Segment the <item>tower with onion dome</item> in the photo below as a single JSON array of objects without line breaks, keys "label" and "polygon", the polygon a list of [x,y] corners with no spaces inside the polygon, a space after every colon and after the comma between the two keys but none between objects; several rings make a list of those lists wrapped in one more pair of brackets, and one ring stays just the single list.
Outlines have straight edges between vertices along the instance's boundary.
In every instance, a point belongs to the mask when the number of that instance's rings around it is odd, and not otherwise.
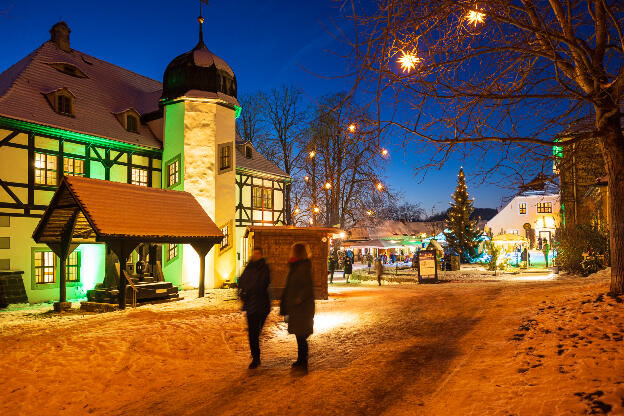
[{"label": "tower with onion dome", "polygon": [[[161,102],[164,114],[164,135],[162,187],[187,191],[194,195],[225,236],[222,244],[214,247],[206,259],[206,287],[220,287],[225,280],[234,280],[236,267],[235,226],[236,185],[235,180],[235,117],[240,108],[237,98],[237,86],[235,74],[227,63],[209,50],[203,41],[203,18],[199,16],[199,41],[193,49],[173,59],[164,72]],[[191,247],[182,247],[183,261],[170,265],[183,270],[169,270],[174,273],[181,272],[183,285],[197,287],[199,258]]]}]

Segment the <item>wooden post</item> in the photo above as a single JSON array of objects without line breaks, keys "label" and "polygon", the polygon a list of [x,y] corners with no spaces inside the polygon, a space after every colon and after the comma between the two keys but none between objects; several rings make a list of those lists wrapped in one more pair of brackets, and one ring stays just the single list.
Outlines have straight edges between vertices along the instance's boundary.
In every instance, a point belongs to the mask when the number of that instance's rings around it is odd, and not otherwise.
[{"label": "wooden post", "polygon": [[59,283],[59,289],[60,291],[59,302],[64,304],[67,300],[66,293],[66,263],[67,255],[60,257]]},{"label": "wooden post", "polygon": [[125,270],[125,265],[130,254],[137,246],[139,242],[126,240],[108,240],[107,243],[111,249],[117,256],[120,262],[120,269],[118,287],[118,305],[121,310],[125,309],[126,301],[126,290],[127,276]]},{"label": "wooden post", "polygon": [[198,253],[200,258],[200,263],[199,284],[199,290],[198,297],[204,297],[205,291],[205,262],[206,254],[204,253]]},{"label": "wooden post", "polygon": [[199,290],[198,297],[204,297],[205,291],[205,258],[208,253],[214,244],[221,241],[223,237],[219,237],[212,241],[208,242],[200,241],[202,242],[190,243],[199,256],[200,260],[199,283]]}]

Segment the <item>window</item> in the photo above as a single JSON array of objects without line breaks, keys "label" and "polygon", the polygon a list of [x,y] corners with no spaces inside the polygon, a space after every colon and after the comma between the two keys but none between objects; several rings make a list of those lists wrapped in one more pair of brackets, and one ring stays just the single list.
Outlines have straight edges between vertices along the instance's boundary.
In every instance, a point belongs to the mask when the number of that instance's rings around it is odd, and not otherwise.
[{"label": "window", "polygon": [[231,168],[231,149],[229,145],[225,145],[220,148],[220,170],[225,170]]},{"label": "window", "polygon": [[127,116],[126,114],[126,130],[130,132],[137,133],[138,133],[138,120],[136,116],[128,114]]},{"label": "window", "polygon": [[252,198],[253,208],[268,209],[273,209],[273,200],[272,189],[268,188],[258,187],[253,187],[253,193]]},{"label": "window", "polygon": [[39,284],[46,284],[55,282],[55,263],[56,261],[54,253],[50,251],[39,251],[34,253],[34,260],[35,282]]},{"label": "window", "polygon": [[178,244],[168,244],[167,253],[167,261],[169,261],[177,257],[178,255]]},{"label": "window", "polygon": [[180,182],[180,159],[178,158],[170,162],[167,166],[167,187],[172,187]]},{"label": "window", "polygon": [[60,94],[57,94],[57,104],[56,108],[58,113],[64,115],[73,115],[72,108],[72,99],[70,96],[63,94],[58,93]]},{"label": "window", "polygon": [[222,232],[224,236],[223,240],[221,242],[221,249],[227,248],[230,244],[229,239],[230,241],[229,234],[229,225],[227,225],[221,229]]},{"label": "window", "polygon": [[10,237],[0,237],[0,249],[10,249]]},{"label": "window", "polygon": [[57,157],[53,155],[41,153],[35,153],[35,184],[52,185],[57,185],[57,180],[56,171]]},{"label": "window", "polygon": [[552,213],[552,202],[540,202],[542,203],[537,203],[537,213]]},{"label": "window", "polygon": [[63,170],[65,175],[76,176],[84,176],[84,161],[80,159],[69,158],[65,157],[63,162]]},{"label": "window", "polygon": [[74,250],[68,257],[66,261],[66,282],[80,282],[80,252]]},{"label": "window", "polygon": [[131,173],[131,183],[135,185],[144,186],[148,186],[148,172],[146,169],[136,168],[132,168]]},{"label": "window", "polygon": [[527,204],[525,203],[520,203],[519,206],[519,214],[526,214],[527,212]]},{"label": "window", "polygon": [[252,147],[250,145],[246,145],[245,148],[245,154],[246,158],[251,159],[252,157]]}]

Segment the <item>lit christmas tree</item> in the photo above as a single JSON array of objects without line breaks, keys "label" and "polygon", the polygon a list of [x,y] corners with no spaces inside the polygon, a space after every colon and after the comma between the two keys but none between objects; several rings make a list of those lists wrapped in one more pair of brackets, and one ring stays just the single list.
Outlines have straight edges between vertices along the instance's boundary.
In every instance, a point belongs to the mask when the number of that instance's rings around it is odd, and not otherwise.
[{"label": "lit christmas tree", "polygon": [[444,232],[448,244],[450,249],[461,256],[461,262],[469,262],[472,257],[476,254],[476,250],[481,233],[477,227],[477,219],[470,219],[473,212],[473,200],[469,199],[463,168],[460,168],[457,186],[453,196],[453,201],[447,215],[446,227],[448,231]]}]

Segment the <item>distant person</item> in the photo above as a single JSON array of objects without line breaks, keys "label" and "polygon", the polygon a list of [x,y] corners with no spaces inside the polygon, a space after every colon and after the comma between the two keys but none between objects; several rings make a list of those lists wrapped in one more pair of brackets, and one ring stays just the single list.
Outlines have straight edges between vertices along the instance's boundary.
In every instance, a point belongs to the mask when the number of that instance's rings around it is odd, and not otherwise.
[{"label": "distant person", "polygon": [[550,245],[549,245],[547,240],[546,239],[542,246],[542,251],[544,255],[545,261],[545,267],[548,268],[548,260],[550,248]]},{"label": "distant person", "polygon": [[353,265],[351,259],[347,256],[346,258],[345,256],[344,267],[344,274],[346,282],[347,283],[349,283],[349,278],[351,277],[353,269]]},{"label": "distant person", "polygon": [[334,254],[330,255],[328,263],[328,268],[330,275],[330,283],[333,283],[333,279],[336,267],[336,259],[334,255],[332,255]]},{"label": "distant person", "polygon": [[289,272],[286,279],[286,284],[282,295],[280,309],[280,315],[285,316],[288,323],[288,332],[296,335],[298,347],[298,358],[292,365],[293,369],[299,369],[305,371],[308,369],[308,346],[307,339],[313,332],[313,326],[315,309],[311,261],[308,258],[306,249],[303,244],[298,243],[293,246],[291,258],[289,260]]},{"label": "distant person", "polygon": [[375,262],[375,268],[378,284],[380,287],[383,274],[383,266],[381,262],[381,259],[377,258]]},{"label": "distant person", "polygon": [[260,354],[259,337],[266,319],[270,311],[270,297],[268,289],[270,282],[270,270],[263,257],[261,248],[256,247],[253,251],[252,257],[239,279],[238,285],[239,289],[239,295],[243,302],[243,308],[246,312],[247,317],[249,342],[252,358],[249,369],[256,369],[260,364]]}]

